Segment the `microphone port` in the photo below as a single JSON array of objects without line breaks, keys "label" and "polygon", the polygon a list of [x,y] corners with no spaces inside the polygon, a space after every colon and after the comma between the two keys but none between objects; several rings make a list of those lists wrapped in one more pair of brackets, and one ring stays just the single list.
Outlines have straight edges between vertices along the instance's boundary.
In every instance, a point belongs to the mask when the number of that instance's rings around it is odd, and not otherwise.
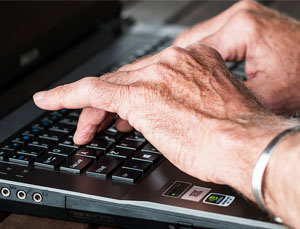
[{"label": "microphone port", "polygon": [[22,200],[26,199],[26,195],[27,196],[25,192],[26,191],[20,190],[18,190],[17,193],[17,198],[21,200]]},{"label": "microphone port", "polygon": [[42,202],[43,198],[41,194],[39,193],[34,193],[32,199],[33,197],[33,200],[37,203],[38,203]]}]

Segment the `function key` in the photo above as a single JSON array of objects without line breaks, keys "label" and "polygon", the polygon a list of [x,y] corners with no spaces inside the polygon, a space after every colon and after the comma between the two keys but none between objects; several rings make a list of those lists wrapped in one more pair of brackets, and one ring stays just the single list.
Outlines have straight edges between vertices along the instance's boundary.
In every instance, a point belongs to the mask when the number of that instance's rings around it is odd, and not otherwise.
[{"label": "function key", "polygon": [[103,139],[94,139],[86,146],[89,148],[100,149],[98,150],[107,151],[113,144],[113,142],[107,141]]},{"label": "function key", "polygon": [[65,138],[66,133],[54,131],[43,131],[39,136],[39,138],[44,138],[59,141],[57,140],[61,140],[64,136]]},{"label": "function key", "polygon": [[134,141],[126,139],[123,139],[118,142],[116,147],[121,148],[123,148],[131,150],[136,150],[140,148],[143,144],[143,142],[138,141]]},{"label": "function key", "polygon": [[7,157],[13,152],[6,150],[0,150],[0,161],[3,161],[7,159]]},{"label": "function key", "polygon": [[119,158],[115,157],[104,156],[97,162],[87,169],[86,174],[86,175],[95,177],[104,178],[106,179],[112,172],[124,162],[124,159]]},{"label": "function key", "polygon": [[9,156],[9,161],[11,162],[18,163],[26,165],[28,165],[34,161],[35,157],[26,155],[18,154],[14,153]]},{"label": "function key", "polygon": [[30,136],[24,135],[20,135],[22,136],[18,136],[16,137],[11,141],[16,142],[23,144],[28,143],[30,140],[31,142],[32,137]]},{"label": "function key", "polygon": [[25,149],[20,150],[16,153],[21,154],[37,157],[38,157],[42,154],[46,152],[46,149],[41,147],[31,146],[30,145],[24,148]]},{"label": "function key", "polygon": [[53,146],[55,143],[56,145],[56,141],[54,140],[41,138],[38,138],[34,139],[31,143],[30,141],[29,145],[34,146],[45,148],[49,148]]},{"label": "function key", "polygon": [[161,155],[153,153],[147,152],[136,152],[133,157],[133,159],[138,160],[145,161],[153,163],[157,162],[161,156]]},{"label": "function key", "polygon": [[34,163],[35,166],[38,167],[53,169],[54,169],[65,160],[65,157],[58,155],[48,154],[46,154],[36,160]]},{"label": "function key", "polygon": [[62,123],[59,123],[52,125],[53,126],[49,129],[52,131],[56,131],[65,133],[69,133],[73,131],[75,128],[75,126],[74,125],[70,125]]},{"label": "function key", "polygon": [[76,155],[90,158],[95,159],[99,158],[99,157],[102,153],[103,151],[90,148],[85,147],[83,148],[82,148],[76,152]]},{"label": "function key", "polygon": [[4,150],[8,150],[13,151],[20,149],[22,146],[22,144],[17,142],[8,142],[8,143],[3,145],[2,149]]},{"label": "function key", "polygon": [[67,160],[60,168],[61,172],[62,171],[73,173],[81,173],[86,167],[90,165],[93,161],[92,159],[78,156],[73,156]]},{"label": "function key", "polygon": [[140,150],[143,152],[148,152],[152,153],[161,154],[154,146],[149,143],[148,143]]},{"label": "function key", "polygon": [[113,149],[107,153],[107,155],[116,157],[120,157],[126,159],[130,158],[133,155],[134,151],[126,149],[120,148],[115,148]]},{"label": "function key", "polygon": [[112,179],[118,181],[126,182],[131,183],[135,183],[137,180],[142,174],[142,172],[135,170],[128,169],[122,168],[118,170],[112,175]]},{"label": "function key", "polygon": [[152,164],[151,163],[139,160],[128,160],[128,162],[127,160],[123,166],[123,168],[137,170],[143,172],[144,172],[150,168]]},{"label": "function key", "polygon": [[56,146],[51,149],[50,149],[48,153],[51,154],[59,155],[61,156],[68,157],[72,155],[76,150],[75,148],[62,146]]}]

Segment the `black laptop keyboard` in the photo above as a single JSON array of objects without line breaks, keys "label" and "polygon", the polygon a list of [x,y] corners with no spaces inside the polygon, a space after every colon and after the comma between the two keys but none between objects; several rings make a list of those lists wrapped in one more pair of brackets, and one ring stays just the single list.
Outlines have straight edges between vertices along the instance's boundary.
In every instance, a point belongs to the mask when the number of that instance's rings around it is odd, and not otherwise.
[{"label": "black laptop keyboard", "polygon": [[[139,132],[135,131],[128,133],[122,133],[117,131],[114,125],[102,132],[97,134],[89,144],[82,146],[74,145],[73,138],[79,116],[81,111],[63,109],[59,111],[47,112],[26,127],[21,130],[3,143],[0,148],[0,173],[4,173],[15,164],[25,166],[29,169],[23,169],[26,173],[35,168],[46,169],[52,171],[59,171],[65,173],[72,173],[81,174],[101,179],[110,179],[124,182],[135,183],[159,164],[164,158]],[[151,43],[145,44],[137,49],[131,54],[105,71],[113,71],[124,65],[129,63],[140,57],[160,51],[171,44],[171,38],[165,37]],[[1,163],[10,164],[10,166],[1,166]],[[2,167],[4,171],[1,171]]]},{"label": "black laptop keyboard", "polygon": [[[93,140],[86,145],[82,146],[75,145],[73,141],[73,137],[81,110],[71,110],[63,109],[59,111],[46,112],[41,116],[0,145],[0,173],[6,174],[7,170],[11,169],[15,164],[22,165],[21,173],[27,173],[36,168],[46,169],[52,171],[58,171],[64,173],[72,173],[85,175],[101,179],[110,179],[124,182],[135,183],[139,180],[146,174],[152,171],[164,158],[139,132],[135,131],[128,133],[122,133],[117,131],[114,125],[102,132],[97,134]],[[131,54],[105,71],[112,71],[140,57],[160,51],[171,44],[171,39],[167,38],[162,38],[155,41],[151,44],[145,44],[137,49]],[[237,65],[230,63],[226,63],[233,72]]]},{"label": "black laptop keyboard", "polygon": [[133,131],[129,133],[122,133],[117,131],[114,125],[102,132],[97,134],[91,142],[83,146],[74,145],[73,138],[80,112],[79,110],[71,110],[63,109],[59,111],[47,112],[41,117],[36,120],[27,127],[16,134],[1,146],[0,157],[0,161],[27,166],[31,168],[41,168],[56,171],[81,174],[103,179],[109,179],[134,183],[144,174],[149,171],[159,162],[163,160],[163,156],[137,131]]}]

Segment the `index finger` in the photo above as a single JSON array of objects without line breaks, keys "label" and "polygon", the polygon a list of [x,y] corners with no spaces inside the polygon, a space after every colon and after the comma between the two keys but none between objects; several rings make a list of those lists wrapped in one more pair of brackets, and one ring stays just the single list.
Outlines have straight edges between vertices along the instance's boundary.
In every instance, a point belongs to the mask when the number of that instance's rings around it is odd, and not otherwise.
[{"label": "index finger", "polygon": [[80,80],[70,84],[63,85],[47,91],[37,92],[33,97],[35,104],[39,107],[43,109],[50,110],[56,110],[64,108],[77,109],[81,108],[90,107],[104,110],[109,112],[118,113],[120,108],[121,103],[125,105],[126,85],[120,85],[114,84],[104,81],[97,77],[87,77]]}]

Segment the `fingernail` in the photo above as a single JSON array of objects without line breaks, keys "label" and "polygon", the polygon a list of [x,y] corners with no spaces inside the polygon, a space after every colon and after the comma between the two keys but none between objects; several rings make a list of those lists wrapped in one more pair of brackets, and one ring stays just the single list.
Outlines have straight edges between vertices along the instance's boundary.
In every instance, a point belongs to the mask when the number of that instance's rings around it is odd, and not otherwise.
[{"label": "fingernail", "polygon": [[45,96],[46,92],[44,91],[39,92],[35,93],[33,97],[34,101],[38,101],[42,100]]}]

